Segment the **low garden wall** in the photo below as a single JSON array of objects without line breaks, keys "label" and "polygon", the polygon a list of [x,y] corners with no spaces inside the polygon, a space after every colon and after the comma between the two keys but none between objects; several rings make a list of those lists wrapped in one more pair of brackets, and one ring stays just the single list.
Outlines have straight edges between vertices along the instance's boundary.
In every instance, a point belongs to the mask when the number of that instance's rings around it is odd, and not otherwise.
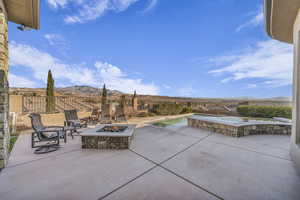
[{"label": "low garden wall", "polygon": [[290,135],[291,133],[291,125],[263,124],[256,124],[237,126],[219,123],[200,120],[198,119],[194,119],[188,118],[188,126],[196,128],[198,128],[210,131],[223,134],[223,135],[235,137],[240,137],[250,135],[260,135],[264,134],[273,135]]}]

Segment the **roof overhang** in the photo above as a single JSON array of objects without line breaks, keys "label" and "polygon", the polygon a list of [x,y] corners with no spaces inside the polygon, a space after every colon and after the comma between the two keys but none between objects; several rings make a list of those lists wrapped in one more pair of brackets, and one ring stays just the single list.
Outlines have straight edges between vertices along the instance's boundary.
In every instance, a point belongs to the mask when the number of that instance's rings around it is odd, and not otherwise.
[{"label": "roof overhang", "polygon": [[265,16],[266,30],[268,34],[268,35],[277,40],[282,41],[288,43],[293,43],[293,31],[294,23],[300,8],[300,0],[265,0]]},{"label": "roof overhang", "polygon": [[4,0],[5,5],[8,18],[8,20],[18,24],[20,24],[33,29],[39,29],[40,27],[40,1],[38,0]]}]

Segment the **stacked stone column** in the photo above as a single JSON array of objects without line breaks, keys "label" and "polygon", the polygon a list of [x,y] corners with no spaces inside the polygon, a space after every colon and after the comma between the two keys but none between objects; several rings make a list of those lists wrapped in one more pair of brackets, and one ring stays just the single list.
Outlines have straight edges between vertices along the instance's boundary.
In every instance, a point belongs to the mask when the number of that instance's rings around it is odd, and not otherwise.
[{"label": "stacked stone column", "polygon": [[8,159],[8,153],[10,136],[9,129],[9,94],[8,96],[9,91],[8,78],[7,76],[8,72],[8,32],[7,19],[4,13],[0,11],[0,170],[5,167],[6,164]]}]

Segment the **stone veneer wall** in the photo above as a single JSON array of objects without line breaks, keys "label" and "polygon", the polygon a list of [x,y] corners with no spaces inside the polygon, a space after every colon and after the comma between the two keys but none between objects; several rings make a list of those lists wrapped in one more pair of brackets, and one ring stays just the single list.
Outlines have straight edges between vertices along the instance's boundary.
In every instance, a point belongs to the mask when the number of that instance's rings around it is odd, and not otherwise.
[{"label": "stone veneer wall", "polygon": [[129,137],[129,136],[124,137],[120,137],[102,136],[82,136],[82,148],[85,149],[128,149],[132,140],[133,136]]},{"label": "stone veneer wall", "polygon": [[240,137],[250,135],[260,135],[264,134],[275,135],[290,135],[291,133],[291,125],[282,125],[270,124],[266,124],[239,126],[235,126],[224,124],[212,122],[205,121],[196,119],[192,119],[188,118],[188,125],[191,127],[203,129],[214,132],[223,134],[223,135],[235,137]]},{"label": "stone veneer wall", "polygon": [[9,151],[8,153],[10,136],[9,129],[9,119],[8,121],[9,113],[9,98],[8,93],[9,87],[7,78],[8,68],[8,36],[7,32],[8,30],[6,17],[4,13],[0,11],[0,169],[4,168],[7,162]]}]

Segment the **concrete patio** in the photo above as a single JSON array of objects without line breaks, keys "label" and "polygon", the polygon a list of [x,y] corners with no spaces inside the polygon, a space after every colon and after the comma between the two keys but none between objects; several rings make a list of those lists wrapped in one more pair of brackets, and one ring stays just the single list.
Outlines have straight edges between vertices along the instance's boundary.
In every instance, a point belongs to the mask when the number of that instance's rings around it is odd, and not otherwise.
[{"label": "concrete patio", "polygon": [[20,136],[10,157],[8,165],[0,174],[0,200],[28,199],[32,200],[51,199],[92,199],[153,200],[176,199],[180,200],[187,199],[191,200],[206,199],[248,200],[253,199],[267,200],[271,199],[300,200],[300,178],[297,174],[289,155],[289,148],[290,138],[286,136],[251,136],[239,138],[233,138],[214,133],[186,127],[161,128],[150,126],[137,129],[130,150],[113,151],[109,150],[81,150],[80,137],[68,138],[68,142],[58,151],[42,155],[35,155],[30,147],[30,134],[24,134]]}]

